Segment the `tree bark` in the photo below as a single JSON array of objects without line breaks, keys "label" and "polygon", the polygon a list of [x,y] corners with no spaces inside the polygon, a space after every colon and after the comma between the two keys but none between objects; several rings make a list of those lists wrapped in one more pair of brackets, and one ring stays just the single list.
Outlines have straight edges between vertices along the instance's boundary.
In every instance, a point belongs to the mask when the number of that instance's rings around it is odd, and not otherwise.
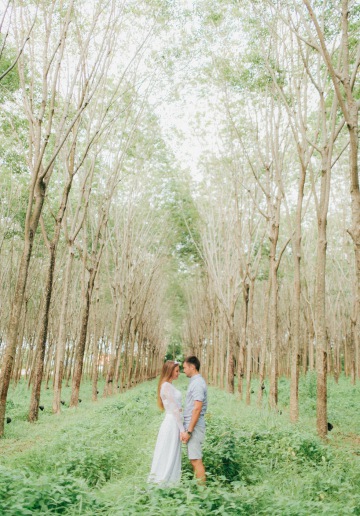
[{"label": "tree bark", "polygon": [[265,377],[266,357],[267,353],[268,331],[269,310],[271,287],[271,278],[269,278],[267,288],[266,297],[264,305],[264,318],[263,333],[261,347],[260,356],[259,379],[259,387],[258,391],[257,402],[258,406],[261,406],[264,392],[265,388],[265,382],[264,384]]},{"label": "tree bark", "polygon": [[69,247],[65,269],[65,275],[63,285],[62,299],[59,323],[59,329],[58,340],[56,348],[56,358],[54,376],[54,393],[52,409],[55,414],[60,414],[61,410],[61,397],[62,383],[64,375],[64,365],[67,337],[67,316],[69,292],[71,276],[71,272],[74,255],[74,251],[72,246]]},{"label": "tree bark", "polygon": [[303,201],[305,180],[306,176],[305,159],[303,154],[303,159],[300,168],[300,175],[298,189],[298,194],[296,214],[295,233],[293,240],[294,274],[293,300],[292,315],[292,341],[291,364],[290,404],[290,420],[295,423],[298,419],[299,415],[298,393],[300,354],[299,355],[300,344],[300,316],[301,294],[301,271],[300,267],[301,263],[301,230],[302,208]]},{"label": "tree bark", "polygon": [[256,276],[250,278],[250,282],[248,286],[248,317],[246,323],[248,327],[247,335],[246,354],[246,404],[250,406],[251,400],[251,387],[252,365],[252,351],[254,348],[254,319],[253,315],[255,290],[255,282]]},{"label": "tree bark", "polygon": [[29,266],[32,253],[35,235],[44,201],[45,189],[45,184],[41,181],[37,186],[37,195],[34,208],[32,205],[32,198],[29,200],[28,211],[25,229],[25,238],[22,255],[19,268],[17,280],[10,318],[7,339],[7,343],[0,378],[0,437],[4,434],[4,427],[7,393],[8,393],[16,349],[20,321],[23,304],[26,285],[28,277]]},{"label": "tree bark", "polygon": [[84,355],[87,336],[88,324],[91,300],[96,274],[96,269],[91,269],[86,287],[84,303],[81,319],[81,328],[79,342],[76,348],[74,369],[72,383],[72,389],[70,403],[70,407],[76,407],[79,402],[79,394],[83,368]]},{"label": "tree bark", "polygon": [[43,308],[43,313],[41,319],[41,327],[38,341],[36,349],[36,358],[33,385],[28,418],[30,422],[35,422],[38,418],[39,407],[41,391],[41,386],[43,375],[44,364],[49,318],[49,314],[52,292],[54,271],[55,267],[56,249],[55,245],[51,244],[50,249],[50,258],[46,284],[45,288]]}]

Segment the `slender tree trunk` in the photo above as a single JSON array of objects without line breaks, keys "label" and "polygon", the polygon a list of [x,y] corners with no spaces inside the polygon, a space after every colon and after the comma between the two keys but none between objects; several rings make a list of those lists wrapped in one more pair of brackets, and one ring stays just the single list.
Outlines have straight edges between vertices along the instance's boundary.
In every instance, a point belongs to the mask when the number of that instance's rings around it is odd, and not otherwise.
[{"label": "slender tree trunk", "polygon": [[4,432],[4,427],[6,404],[7,397],[12,371],[16,349],[19,327],[25,291],[35,235],[43,203],[43,195],[41,195],[41,202],[37,202],[36,208],[34,211],[33,220],[25,234],[25,240],[17,280],[10,318],[9,324],[9,328],[7,336],[7,344],[3,361],[0,379],[0,438]]},{"label": "slender tree trunk", "polygon": [[270,239],[270,269],[271,281],[270,304],[270,351],[271,355],[270,360],[270,378],[269,403],[272,408],[276,408],[278,401],[278,285],[276,251],[279,229],[278,220],[274,220],[272,224],[272,231]]},{"label": "slender tree trunk", "polygon": [[130,335],[130,349],[128,365],[127,372],[127,379],[126,381],[128,390],[132,385],[132,381],[134,366],[134,354],[135,346],[137,335],[137,325],[136,325]]},{"label": "slender tree trunk", "polygon": [[117,338],[116,358],[115,369],[115,384],[117,387],[117,389],[120,388],[119,384],[119,380],[121,372],[121,362],[123,343],[123,333],[121,333]]},{"label": "slender tree trunk", "polygon": [[248,315],[249,313],[248,320],[246,323],[248,327],[248,334],[246,352],[247,350],[246,373],[246,404],[250,406],[251,400],[251,385],[252,363],[252,351],[254,347],[254,323],[253,310],[254,306],[255,286],[255,277],[251,277],[250,282],[248,286]]},{"label": "slender tree trunk", "polygon": [[316,278],[315,326],[316,328],[316,360],[317,382],[317,430],[320,437],[326,437],[327,433],[327,350],[326,313],[325,294],[326,296],[326,260],[327,238],[327,217],[330,183],[330,177],[331,171],[328,154],[324,152],[323,159],[321,189],[320,212],[318,218],[318,234],[317,255]]},{"label": "slender tree trunk", "polygon": [[242,331],[242,335],[239,352],[238,359],[238,366],[237,370],[238,382],[238,391],[241,401],[243,397],[243,382],[245,366],[245,354],[247,347],[247,330],[248,316],[249,294],[249,284],[244,279],[243,290],[243,320],[242,322],[243,326]]},{"label": "slender tree trunk", "polygon": [[95,401],[97,400],[98,392],[98,387],[99,365],[99,346],[100,332],[101,332],[98,318],[99,304],[99,298],[97,294],[94,310],[94,320],[93,343],[93,351],[92,374],[92,400]]},{"label": "slender tree trunk", "polygon": [[70,378],[72,377],[74,368],[74,360],[76,348],[75,342],[76,342],[76,338],[74,341],[70,341],[68,344],[69,350],[69,358],[68,362],[64,371],[64,378],[66,381],[65,387],[69,387],[70,385]]},{"label": "slender tree trunk", "polygon": [[292,341],[291,364],[290,408],[290,420],[295,423],[298,419],[299,414],[298,395],[299,371],[300,357],[299,353],[300,333],[300,315],[301,293],[301,272],[300,268],[301,258],[301,225],[302,209],[306,171],[304,164],[302,163],[300,169],[300,178],[298,190],[295,235],[293,241],[294,271],[293,305],[292,316]]},{"label": "slender tree trunk", "polygon": [[358,110],[357,106],[351,106],[351,123],[348,125],[350,137],[350,190],[351,198],[352,220],[351,229],[349,231],[354,243],[355,259],[355,273],[356,283],[352,317],[351,318],[351,328],[354,347],[355,373],[355,377],[360,377],[360,286],[360,195],[358,165]]},{"label": "slender tree trunk", "polygon": [[235,337],[234,333],[233,320],[232,323],[232,327],[229,331],[228,349],[228,353],[227,376],[227,391],[233,394],[234,392],[234,361]]},{"label": "slender tree trunk", "polygon": [[114,384],[115,371],[116,361],[116,347],[121,319],[121,310],[122,306],[118,299],[115,304],[114,321],[113,326],[112,339],[110,345],[110,350],[109,365],[106,378],[103,395],[105,397],[113,394]]},{"label": "slender tree trunk", "polygon": [[25,373],[25,380],[27,380],[30,375],[31,371],[31,366],[33,353],[32,353],[34,345],[34,343],[36,339],[36,335],[34,334],[33,334],[28,344],[28,348],[26,356]]},{"label": "slender tree trunk", "polygon": [[308,352],[309,348],[308,341],[308,331],[303,329],[302,334],[303,332],[302,345],[302,371],[304,375],[306,375],[308,371],[308,359],[309,361]]},{"label": "slender tree trunk", "polygon": [[143,328],[141,328],[141,332],[140,330],[138,334],[137,345],[137,351],[135,368],[134,373],[134,380],[135,386],[139,381],[141,364],[143,352],[143,344],[144,340],[143,335]]},{"label": "slender tree trunk", "polygon": [[224,359],[226,347],[225,349],[225,337],[226,333],[224,330],[223,323],[220,313],[219,315],[219,321],[221,325],[221,334],[219,331],[219,340],[220,344],[219,349],[219,385],[220,389],[224,389],[225,365],[225,361]]},{"label": "slender tree trunk", "polygon": [[325,306],[325,279],[326,249],[327,245],[326,238],[326,220],[322,220],[319,225],[319,230],[317,256],[316,300],[316,359],[317,381],[317,429],[320,436],[325,437],[327,433],[327,352]]},{"label": "slender tree trunk", "polygon": [[122,392],[126,387],[126,376],[128,365],[129,346],[130,332],[132,323],[132,319],[130,318],[127,324],[127,327],[124,336],[124,353],[123,357],[121,375],[120,392]]},{"label": "slender tree trunk", "polygon": [[260,356],[259,379],[259,387],[257,399],[257,404],[261,407],[264,392],[265,388],[264,379],[265,381],[265,369],[267,352],[268,330],[269,308],[270,301],[271,283],[271,277],[268,281],[268,286],[266,296],[266,300],[264,304],[264,325],[262,341],[261,346]]},{"label": "slender tree trunk", "polygon": [[74,370],[72,382],[72,389],[70,403],[70,407],[77,407],[79,400],[79,394],[83,368],[84,355],[87,337],[88,323],[90,310],[91,298],[93,290],[96,273],[96,269],[92,269],[88,280],[85,295],[84,303],[81,320],[81,328],[79,342],[76,348]]},{"label": "slender tree trunk", "polygon": [[20,379],[21,378],[22,362],[22,350],[24,338],[26,321],[27,317],[28,305],[28,299],[26,299],[25,302],[23,319],[20,332],[19,337],[18,349],[16,355],[17,365],[15,369],[16,370],[16,374],[14,379],[16,384]]},{"label": "slender tree trunk", "polygon": [[214,356],[213,361],[213,367],[212,372],[213,382],[215,386],[219,386],[219,354],[220,342],[219,333],[220,331],[219,326],[219,322],[217,314],[215,312],[213,326],[214,324],[213,331],[213,352]]},{"label": "slender tree trunk", "polygon": [[355,344],[353,334],[353,329],[352,327],[351,335],[348,342],[349,342],[348,351],[348,358],[349,366],[348,368],[350,372],[351,382],[352,386],[356,384],[356,374],[355,353]]},{"label": "slender tree trunk", "polygon": [[63,288],[61,308],[59,323],[59,331],[56,349],[56,360],[54,374],[54,383],[53,412],[60,415],[61,409],[61,397],[62,383],[64,375],[64,365],[67,337],[67,316],[69,292],[72,266],[74,257],[74,250],[70,245],[67,258]]},{"label": "slender tree trunk", "polygon": [[51,364],[53,361],[55,357],[54,355],[54,351],[53,347],[54,343],[52,341],[48,351],[45,368],[45,387],[47,391],[49,388],[49,383],[51,375]]},{"label": "slender tree trunk", "polygon": [[43,312],[41,319],[41,328],[36,349],[36,356],[34,378],[28,418],[31,423],[38,419],[38,415],[41,391],[41,385],[43,376],[44,362],[48,329],[49,315],[53,284],[53,280],[55,265],[56,249],[55,245],[50,245],[50,259],[44,297]]}]

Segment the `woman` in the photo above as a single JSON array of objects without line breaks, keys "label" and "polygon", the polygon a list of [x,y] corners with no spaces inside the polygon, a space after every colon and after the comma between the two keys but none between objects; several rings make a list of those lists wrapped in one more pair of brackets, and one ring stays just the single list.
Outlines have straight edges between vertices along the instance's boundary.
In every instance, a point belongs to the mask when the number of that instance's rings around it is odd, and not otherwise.
[{"label": "woman", "polygon": [[180,432],[184,432],[181,405],[181,392],[172,385],[173,380],[176,380],[180,373],[179,362],[169,360],[164,363],[158,386],[158,405],[166,414],[159,431],[155,448],[150,475],[149,476],[149,481],[159,484],[172,484],[176,483],[180,480],[181,472],[181,449]]}]

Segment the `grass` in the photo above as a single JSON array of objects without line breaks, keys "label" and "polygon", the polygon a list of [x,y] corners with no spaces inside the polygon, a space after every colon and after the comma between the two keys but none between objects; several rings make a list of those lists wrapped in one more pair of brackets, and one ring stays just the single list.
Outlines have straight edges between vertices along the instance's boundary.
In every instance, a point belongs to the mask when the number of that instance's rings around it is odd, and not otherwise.
[{"label": "grass", "polygon": [[[207,487],[196,486],[185,453],[183,459],[183,478],[179,487],[168,489],[153,488],[146,483],[158,429],[163,416],[156,407],[156,382],[147,382],[125,393],[92,403],[90,384],[84,384],[80,395],[82,402],[77,409],[64,408],[60,417],[51,414],[51,391],[43,391],[41,402],[45,408],[36,424],[26,422],[29,393],[24,383],[10,392],[7,415],[14,419],[6,428],[6,437],[0,440],[0,514],[15,516],[31,514],[50,514],[128,516],[133,514],[172,515],[242,514],[247,515],[360,515],[360,417],[359,412],[360,386],[351,386],[347,378],[341,378],[338,386],[329,379],[329,419],[334,426],[326,444],[315,436],[316,384],[314,375],[309,374],[300,383],[301,415],[299,424],[291,425],[288,416],[288,380],[282,378],[279,383],[279,412],[270,411],[265,397],[262,409],[256,407],[256,380],[253,404],[249,407],[232,395],[210,387],[204,460],[208,475]],[[185,393],[187,380],[183,376],[176,384]],[[66,402],[70,396],[69,388],[63,392]]]}]

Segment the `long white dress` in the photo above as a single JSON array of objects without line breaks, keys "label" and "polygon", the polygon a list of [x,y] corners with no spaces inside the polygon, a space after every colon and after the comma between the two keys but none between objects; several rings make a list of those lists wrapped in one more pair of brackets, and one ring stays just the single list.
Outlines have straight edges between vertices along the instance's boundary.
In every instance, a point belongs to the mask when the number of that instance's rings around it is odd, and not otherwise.
[{"label": "long white dress", "polygon": [[160,391],[160,395],[164,405],[165,413],[165,417],[160,427],[154,452],[150,475],[148,481],[153,483],[166,485],[175,484],[180,480],[181,474],[181,449],[180,432],[184,431],[181,409],[181,392],[168,382],[164,382]]}]

